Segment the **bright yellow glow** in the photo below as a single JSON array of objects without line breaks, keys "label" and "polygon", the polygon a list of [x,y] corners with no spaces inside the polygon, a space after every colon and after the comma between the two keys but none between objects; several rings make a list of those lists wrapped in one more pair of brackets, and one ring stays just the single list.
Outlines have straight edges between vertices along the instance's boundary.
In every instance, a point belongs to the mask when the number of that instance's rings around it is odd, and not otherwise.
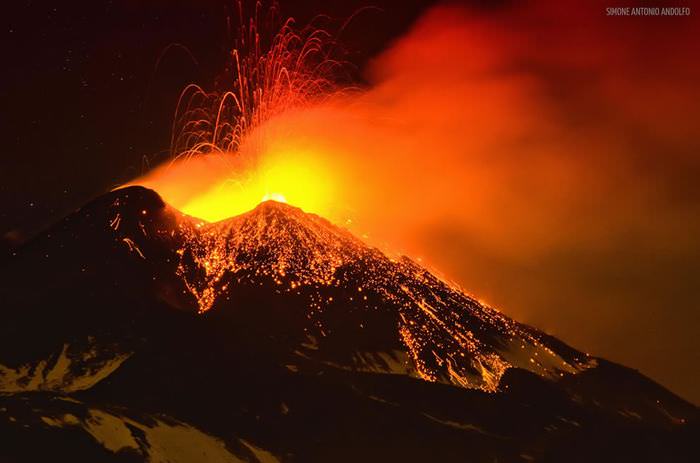
[{"label": "bright yellow glow", "polygon": [[235,154],[219,154],[203,155],[187,160],[179,161],[172,165],[160,169],[138,183],[157,190],[168,203],[187,214],[210,222],[219,221],[252,210],[261,202],[269,200],[288,203],[305,211],[327,216],[331,211],[334,189],[330,169],[323,163],[320,156],[305,150],[277,149],[263,156],[253,163],[242,160]]},{"label": "bright yellow glow", "polygon": [[287,201],[283,194],[277,193],[266,193],[261,200],[261,202],[265,202],[266,201],[271,200],[283,203],[287,203]]},{"label": "bright yellow glow", "polygon": [[218,221],[251,210],[261,201],[272,200],[288,203],[301,208],[305,211],[323,214],[326,208],[326,202],[330,195],[330,185],[324,171],[307,156],[300,156],[287,153],[276,157],[262,166],[257,171],[243,180],[225,180],[182,206],[181,210],[187,214],[210,221]]}]

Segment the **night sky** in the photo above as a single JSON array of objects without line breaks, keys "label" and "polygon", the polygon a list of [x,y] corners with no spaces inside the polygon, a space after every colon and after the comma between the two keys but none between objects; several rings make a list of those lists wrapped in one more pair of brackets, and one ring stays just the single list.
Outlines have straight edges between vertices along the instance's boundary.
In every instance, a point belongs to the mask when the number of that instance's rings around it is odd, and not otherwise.
[{"label": "night sky", "polygon": [[[402,89],[402,74],[420,91],[433,56],[469,66],[436,66],[432,80],[453,91],[444,101],[460,102],[452,119],[415,120],[440,136],[443,125],[470,142],[462,151],[432,142],[431,149],[451,153],[443,159],[431,152],[429,157],[452,163],[444,183],[439,172],[406,196],[411,211],[424,211],[412,195],[439,190],[458,199],[448,205],[453,209],[405,226],[412,234],[406,249],[417,252],[461,285],[521,321],[538,326],[581,349],[637,369],[690,400],[700,403],[700,350],[698,345],[700,268],[700,126],[699,53],[696,12],[692,18],[605,18],[604,2],[583,2],[566,8],[557,2],[532,2],[518,9],[513,2],[468,2],[469,10],[433,10],[435,2],[378,0],[334,2],[298,0],[282,3],[282,12],[304,25],[317,14],[326,13],[339,22],[358,13],[341,37],[343,58],[350,64],[347,78],[369,89],[365,100],[380,106],[389,100],[419,106],[439,115],[440,96],[406,101],[386,89]],[[226,82],[225,68],[234,36],[226,21],[237,22],[233,1],[96,1],[84,2],[19,1],[5,8],[1,23],[3,67],[0,96],[3,162],[0,171],[0,253],[7,256],[11,249],[91,199],[138,176],[167,158],[173,112],[181,89],[192,81],[212,89]],[[475,198],[482,207],[459,206],[472,196],[459,197],[459,187],[471,188],[476,178],[457,175],[459,167],[474,173],[479,150],[485,150],[482,193]],[[542,189],[535,192],[523,178],[541,180]],[[422,175],[439,164],[414,163]],[[542,168],[531,172],[523,167],[525,160]],[[399,223],[401,214],[387,209],[387,216]],[[478,214],[484,219],[478,226],[466,219]],[[454,95],[470,95],[463,104]],[[386,193],[387,202],[400,192]],[[400,171],[407,179],[416,172]],[[469,162],[452,159],[463,155]]]}]

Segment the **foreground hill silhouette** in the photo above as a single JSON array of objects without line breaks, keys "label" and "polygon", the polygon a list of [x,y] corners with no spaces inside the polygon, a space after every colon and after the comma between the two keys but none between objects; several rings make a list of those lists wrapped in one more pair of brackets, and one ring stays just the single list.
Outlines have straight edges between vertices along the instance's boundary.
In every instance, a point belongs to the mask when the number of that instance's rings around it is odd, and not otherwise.
[{"label": "foreground hill silhouette", "polygon": [[479,303],[406,258],[393,260],[320,217],[284,204],[268,201],[246,214],[213,224],[203,223],[168,207],[154,191],[134,186],[103,195],[14,252],[0,267],[0,462],[91,461],[120,462],[367,461],[697,461],[698,409],[637,372],[589,355]]}]

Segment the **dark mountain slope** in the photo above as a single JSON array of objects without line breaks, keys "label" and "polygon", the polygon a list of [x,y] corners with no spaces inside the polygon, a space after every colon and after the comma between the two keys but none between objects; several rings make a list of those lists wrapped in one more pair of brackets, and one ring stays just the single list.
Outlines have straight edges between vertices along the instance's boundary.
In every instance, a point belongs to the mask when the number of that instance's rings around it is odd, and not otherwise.
[{"label": "dark mountain slope", "polygon": [[166,461],[177,462],[224,461],[695,461],[698,455],[692,444],[698,436],[698,409],[633,370],[588,356],[535,329],[516,322],[436,278],[407,258],[393,260],[324,220],[287,205],[267,201],[247,214],[214,224],[202,223],[166,206],[155,192],[134,186],[98,198],[22,248],[0,270],[0,461]]}]

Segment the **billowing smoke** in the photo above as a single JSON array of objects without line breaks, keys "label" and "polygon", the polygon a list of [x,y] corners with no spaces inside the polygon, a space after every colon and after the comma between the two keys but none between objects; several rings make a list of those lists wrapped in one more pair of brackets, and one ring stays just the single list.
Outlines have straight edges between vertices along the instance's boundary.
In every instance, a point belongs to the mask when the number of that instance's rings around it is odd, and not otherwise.
[{"label": "billowing smoke", "polygon": [[[397,40],[367,69],[368,88],[275,117],[256,131],[250,142],[263,158],[297,160],[303,167],[298,184],[315,188],[311,209],[349,227],[375,244],[420,258],[488,303],[521,320],[553,332],[576,346],[638,368],[697,402],[700,378],[688,373],[700,360],[694,339],[700,318],[696,292],[700,263],[700,90],[699,37],[695,17],[606,17],[605,3],[581,2],[581,6],[552,2],[521,2],[488,11],[446,5],[427,12],[407,35]],[[183,182],[172,188],[188,202],[202,191]],[[152,178],[149,184],[160,190],[168,187]]]}]

